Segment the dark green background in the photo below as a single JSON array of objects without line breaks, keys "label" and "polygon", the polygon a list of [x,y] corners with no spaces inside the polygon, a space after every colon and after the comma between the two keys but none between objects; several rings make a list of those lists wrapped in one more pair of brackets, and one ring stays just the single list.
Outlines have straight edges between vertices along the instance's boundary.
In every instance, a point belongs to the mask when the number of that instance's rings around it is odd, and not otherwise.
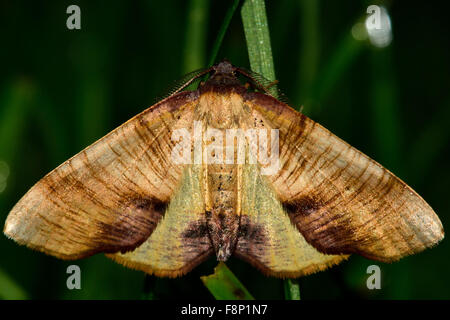
[{"label": "dark green background", "polygon": [[[7,163],[10,170],[6,188],[0,195],[0,221],[4,221],[10,209],[33,184],[59,164],[131,117],[154,103],[154,99],[185,73],[206,65],[212,46],[228,5],[225,1],[31,1],[2,1],[0,5],[0,160]],[[376,49],[366,41],[354,41],[350,32],[353,25],[365,16],[367,6],[378,2],[348,1],[269,1],[267,10],[275,67],[279,86],[295,108],[305,104],[305,113],[392,171],[416,190],[436,211],[446,228],[450,219],[449,121],[450,115],[449,18],[443,1],[399,1],[387,3],[393,26],[393,42],[385,49]],[[354,298],[359,299],[449,299],[450,270],[449,243],[445,240],[436,247],[393,264],[383,264],[355,256],[333,269],[300,279],[302,299]],[[82,269],[82,290],[69,291],[66,287],[66,267],[73,263],[55,259],[19,246],[0,235],[0,298],[117,298],[134,299],[143,297],[144,273],[122,267],[100,255],[74,262]],[[213,298],[198,277],[210,273],[216,262],[211,259],[184,277],[177,279],[150,279],[157,298]],[[245,263],[232,258],[227,264],[256,298],[283,299],[283,284],[281,280],[266,277]],[[249,68],[246,45],[239,8],[227,32],[218,59],[226,57],[236,65]],[[82,30],[71,31],[66,28],[66,7],[71,4],[79,4],[82,14]],[[372,264],[380,265],[382,272],[382,289],[371,291],[366,288],[366,268]],[[191,19],[204,16],[196,28]]]}]

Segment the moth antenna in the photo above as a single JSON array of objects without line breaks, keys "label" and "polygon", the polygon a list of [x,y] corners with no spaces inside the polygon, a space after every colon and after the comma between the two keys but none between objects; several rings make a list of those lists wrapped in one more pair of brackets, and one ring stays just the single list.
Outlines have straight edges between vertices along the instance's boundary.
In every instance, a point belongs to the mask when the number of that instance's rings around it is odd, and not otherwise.
[{"label": "moth antenna", "polygon": [[274,81],[270,83],[270,84],[265,87],[266,91],[267,90],[275,85],[276,85],[280,82],[278,80],[274,80]]},{"label": "moth antenna", "polygon": [[181,91],[205,75],[213,71],[212,67],[208,68],[204,68],[196,70],[185,75],[170,85],[164,92],[164,93],[158,96],[154,100],[155,104],[156,103]]},{"label": "moth antenna", "polygon": [[[274,80],[272,81],[257,73],[244,68],[236,67],[236,72],[240,74],[246,78],[250,80],[249,84],[258,90],[268,95],[272,96],[278,100],[289,105],[290,104],[289,100],[277,86],[280,80]],[[273,88],[273,90],[269,89]]]}]

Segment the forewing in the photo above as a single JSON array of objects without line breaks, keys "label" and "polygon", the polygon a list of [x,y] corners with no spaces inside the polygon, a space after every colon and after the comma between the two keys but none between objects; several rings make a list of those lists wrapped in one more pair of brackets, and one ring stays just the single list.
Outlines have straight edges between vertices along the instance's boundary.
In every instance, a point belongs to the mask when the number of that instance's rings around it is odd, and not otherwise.
[{"label": "forewing", "polygon": [[75,259],[87,256],[97,252],[112,252],[132,250],[147,239],[163,215],[167,204],[180,178],[181,167],[174,165],[170,158],[172,146],[171,133],[174,128],[183,127],[192,122],[190,110],[198,97],[193,93],[186,92],[175,95],[144,111],[76,155],[48,174],[29,190],[10,212],[5,224],[4,233],[19,243],[63,259]]},{"label": "forewing", "polygon": [[267,275],[281,277],[298,277],[319,271],[343,261],[348,256],[342,255],[330,255],[321,253],[308,243],[302,235],[291,222],[288,215],[283,208],[277,196],[264,176],[260,175],[260,166],[247,164],[243,166],[240,233],[236,248],[235,255],[251,263]]},{"label": "forewing", "polygon": [[261,94],[256,93],[251,95],[246,103],[252,111],[254,117],[262,122],[268,127],[279,129],[280,162],[281,168],[277,173],[268,177],[278,197],[282,202],[292,221],[308,242],[321,252],[330,254],[349,253],[356,253],[372,259],[383,261],[393,261],[410,254],[416,253],[434,245],[444,237],[443,227],[439,219],[432,209],[421,197],[402,181],[379,164],[337,137],[320,125],[277,100]]}]

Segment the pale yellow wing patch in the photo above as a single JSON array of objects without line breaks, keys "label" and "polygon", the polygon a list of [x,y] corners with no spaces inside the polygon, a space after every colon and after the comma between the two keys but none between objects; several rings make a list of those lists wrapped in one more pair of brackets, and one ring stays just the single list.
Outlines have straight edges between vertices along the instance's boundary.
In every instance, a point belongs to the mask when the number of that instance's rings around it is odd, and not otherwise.
[{"label": "pale yellow wing patch", "polygon": [[204,199],[201,186],[202,166],[198,165],[186,166],[179,188],[175,191],[165,214],[152,234],[143,244],[133,251],[123,254],[110,254],[106,256],[126,266],[160,276],[174,277],[182,275],[188,272],[214,252],[207,232]]},{"label": "pale yellow wing patch", "polygon": [[267,275],[282,277],[296,277],[316,272],[338,263],[345,259],[346,255],[329,255],[320,253],[306,241],[302,235],[291,222],[276,195],[264,177],[260,175],[258,165],[243,165],[242,192],[241,234],[236,247],[235,255],[251,263]]}]

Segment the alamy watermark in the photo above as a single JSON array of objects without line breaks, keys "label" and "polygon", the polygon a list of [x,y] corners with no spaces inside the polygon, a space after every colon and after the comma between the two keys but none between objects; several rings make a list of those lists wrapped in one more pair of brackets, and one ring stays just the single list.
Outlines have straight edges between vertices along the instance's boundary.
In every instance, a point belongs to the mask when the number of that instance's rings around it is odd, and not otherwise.
[{"label": "alamy watermark", "polygon": [[369,290],[377,289],[381,289],[381,270],[379,266],[377,265],[371,265],[367,267],[367,274],[370,274],[366,282],[366,285]]},{"label": "alamy watermark", "polygon": [[71,15],[66,19],[66,25],[69,30],[80,30],[81,28],[81,10],[79,6],[77,5],[71,5],[67,7],[66,12],[66,13]]},{"label": "alamy watermark", "polygon": [[171,159],[176,164],[260,164],[262,175],[272,175],[277,173],[280,168],[279,153],[279,129],[225,129],[207,128],[205,131],[201,121],[194,121],[192,132],[185,128],[177,129],[172,132],[171,140],[176,143],[171,153]]},{"label": "alamy watermark", "polygon": [[79,266],[77,265],[71,265],[67,267],[66,273],[71,275],[67,277],[66,284],[66,285],[69,290],[77,289],[81,289],[81,270]]}]

